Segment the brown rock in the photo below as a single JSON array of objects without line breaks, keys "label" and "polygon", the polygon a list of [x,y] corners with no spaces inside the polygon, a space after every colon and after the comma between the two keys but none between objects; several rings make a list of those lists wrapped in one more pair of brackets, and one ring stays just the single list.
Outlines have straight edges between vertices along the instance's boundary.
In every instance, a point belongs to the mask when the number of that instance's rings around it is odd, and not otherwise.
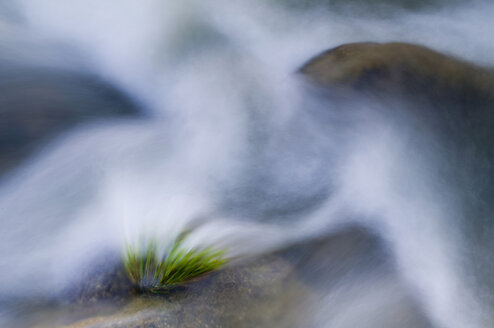
[{"label": "brown rock", "polygon": [[477,107],[493,104],[494,76],[493,71],[456,58],[440,53],[422,46],[405,43],[381,43],[365,42],[347,44],[328,50],[308,61],[299,71],[316,84],[339,92],[352,91],[357,91],[366,93],[394,95],[399,97],[406,96],[419,101],[425,101],[435,104],[445,104],[459,106],[465,105]]}]

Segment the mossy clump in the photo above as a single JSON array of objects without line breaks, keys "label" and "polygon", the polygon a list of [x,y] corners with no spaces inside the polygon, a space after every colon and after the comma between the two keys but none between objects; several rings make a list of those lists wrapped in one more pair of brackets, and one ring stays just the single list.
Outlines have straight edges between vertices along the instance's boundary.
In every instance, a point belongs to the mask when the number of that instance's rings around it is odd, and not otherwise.
[{"label": "mossy clump", "polygon": [[159,245],[156,239],[152,239],[144,244],[144,249],[127,245],[124,257],[124,266],[130,280],[137,286],[139,291],[146,292],[158,293],[167,291],[181,285],[190,280],[201,275],[217,270],[223,266],[227,261],[225,257],[225,250],[218,250],[213,247],[186,249],[183,244],[186,234],[182,234],[174,242],[171,247],[170,251],[165,253],[161,258],[159,255]]}]

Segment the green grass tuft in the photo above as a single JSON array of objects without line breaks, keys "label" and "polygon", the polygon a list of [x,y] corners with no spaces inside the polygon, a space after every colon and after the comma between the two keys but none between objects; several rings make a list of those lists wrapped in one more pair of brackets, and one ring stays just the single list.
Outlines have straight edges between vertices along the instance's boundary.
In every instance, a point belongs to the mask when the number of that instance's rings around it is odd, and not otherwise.
[{"label": "green grass tuft", "polygon": [[217,250],[212,247],[202,248],[196,248],[188,250],[184,248],[183,243],[186,233],[179,236],[173,244],[170,251],[165,253],[163,257],[159,259],[158,252],[158,242],[154,239],[146,243],[143,251],[138,247],[135,248],[127,245],[124,258],[124,266],[128,276],[133,283],[142,291],[149,291],[155,293],[167,290],[180,285],[195,277],[211,272],[220,268],[227,262],[224,250]]}]

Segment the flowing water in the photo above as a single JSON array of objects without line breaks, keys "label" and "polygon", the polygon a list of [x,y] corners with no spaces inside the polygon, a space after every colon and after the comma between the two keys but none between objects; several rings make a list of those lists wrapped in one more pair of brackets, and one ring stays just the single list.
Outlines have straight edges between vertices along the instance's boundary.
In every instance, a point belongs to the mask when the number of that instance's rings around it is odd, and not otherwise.
[{"label": "flowing water", "polygon": [[[228,247],[233,255],[258,254],[334,234],[346,226],[362,226],[379,237],[394,266],[396,283],[369,269],[377,259],[369,255],[370,262],[356,278],[352,276],[332,287],[323,270],[313,282],[320,298],[304,320],[313,327],[392,327],[386,320],[414,328],[400,313],[400,302],[408,297],[431,327],[458,328],[494,327],[490,308],[494,289],[489,289],[490,260],[489,236],[494,236],[488,215],[476,221],[486,211],[468,203],[477,182],[488,178],[474,171],[469,191],[456,186],[456,176],[475,168],[463,166],[469,161],[451,160],[451,150],[434,131],[428,131],[406,103],[381,104],[355,98],[344,106],[313,96],[300,76],[294,73],[305,61],[325,49],[355,41],[403,41],[416,43],[484,65],[494,64],[492,35],[494,6],[486,0],[466,4],[437,1],[389,4],[384,1],[310,2],[231,0],[140,0],[21,0],[0,5],[1,59],[6,66],[12,63],[95,74],[121,89],[139,105],[143,115],[134,119],[117,119],[84,124],[58,137],[4,177],[0,185],[0,321],[4,325],[28,310],[6,306],[7,301],[55,297],[77,280],[78,272],[103,250],[121,251],[125,243],[134,241],[144,234],[174,236],[189,222],[199,219],[204,221],[191,242],[212,242]],[[323,255],[316,265],[305,268],[306,275],[325,267]],[[481,230],[486,242],[481,244],[473,231]],[[490,157],[476,156],[490,167]]]}]

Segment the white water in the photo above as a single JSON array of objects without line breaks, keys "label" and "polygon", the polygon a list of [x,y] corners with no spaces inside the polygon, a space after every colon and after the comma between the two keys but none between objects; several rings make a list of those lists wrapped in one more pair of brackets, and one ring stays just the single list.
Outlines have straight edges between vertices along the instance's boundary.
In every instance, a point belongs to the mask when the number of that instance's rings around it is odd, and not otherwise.
[{"label": "white water", "polygon": [[[263,1],[53,0],[19,0],[22,23],[5,22],[5,35],[27,43],[13,46],[12,54],[47,51],[21,60],[38,61],[47,66],[67,66],[101,75],[140,101],[151,118],[89,125],[65,135],[5,179],[0,191],[0,296],[55,295],[73,282],[77,272],[102,249],[120,249],[126,241],[138,238],[142,233],[175,234],[188,222],[203,217],[209,222],[197,233],[195,241],[224,243],[236,254],[258,253],[316,236],[328,234],[341,225],[356,222],[377,231],[392,251],[400,278],[435,327],[460,328],[490,326],[486,306],[474,291],[476,286],[462,260],[463,248],[469,247],[457,225],[461,204],[454,203],[449,185],[434,176],[441,159],[441,145],[423,150],[429,136],[417,136],[413,126],[385,116],[379,105],[355,102],[346,114],[310,100],[294,71],[306,60],[325,49],[350,41],[412,41],[483,64],[493,64],[494,43],[490,38],[494,5],[479,2],[465,7],[447,7],[441,10],[410,13],[397,12],[389,18],[357,17],[336,12],[291,10],[276,3],[269,5]],[[315,327],[355,327],[354,316],[361,316],[363,322],[383,311],[380,300],[397,297],[393,290],[372,291],[337,314],[330,312],[339,296],[331,290],[320,301]],[[67,58],[57,50],[61,46],[70,48],[78,56]],[[324,199],[315,210],[308,206],[314,198]]]}]

